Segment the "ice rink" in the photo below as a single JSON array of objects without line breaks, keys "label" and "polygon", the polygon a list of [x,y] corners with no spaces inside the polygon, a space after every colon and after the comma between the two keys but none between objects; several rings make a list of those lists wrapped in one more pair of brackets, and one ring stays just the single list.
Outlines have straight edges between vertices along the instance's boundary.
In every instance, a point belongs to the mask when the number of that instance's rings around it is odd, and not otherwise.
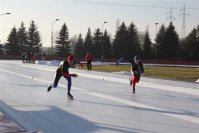
[{"label": "ice rink", "polygon": [[137,86],[136,90],[136,94],[132,94],[131,88],[129,84],[129,76],[120,74],[89,71],[78,69],[70,69],[70,73],[76,73],[80,77],[72,79],[72,93],[75,99],[76,100],[67,100],[67,81],[63,78],[61,79],[57,88],[52,88],[51,92],[46,91],[49,84],[53,82],[56,67],[47,65],[35,64],[26,64],[19,61],[12,61],[0,60],[0,110],[22,127],[29,131],[39,130],[45,133],[198,133],[199,129],[199,83],[192,83],[157,79],[142,77],[140,82]]}]

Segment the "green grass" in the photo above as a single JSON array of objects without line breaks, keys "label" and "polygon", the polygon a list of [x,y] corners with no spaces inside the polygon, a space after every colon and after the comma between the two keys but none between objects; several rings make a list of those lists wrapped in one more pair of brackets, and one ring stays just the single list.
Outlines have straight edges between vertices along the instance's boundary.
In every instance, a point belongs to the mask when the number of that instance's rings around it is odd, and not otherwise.
[{"label": "green grass", "polygon": [[[180,80],[187,81],[191,81],[195,82],[198,78],[199,80],[199,68],[194,68],[176,67],[166,67],[148,66],[144,66],[145,72],[143,76],[146,77],[158,78],[165,79]],[[95,71],[109,72],[113,72],[128,71],[130,72],[131,65],[120,65],[116,66],[112,65],[104,65],[102,66],[93,66],[93,68],[91,68]]]}]

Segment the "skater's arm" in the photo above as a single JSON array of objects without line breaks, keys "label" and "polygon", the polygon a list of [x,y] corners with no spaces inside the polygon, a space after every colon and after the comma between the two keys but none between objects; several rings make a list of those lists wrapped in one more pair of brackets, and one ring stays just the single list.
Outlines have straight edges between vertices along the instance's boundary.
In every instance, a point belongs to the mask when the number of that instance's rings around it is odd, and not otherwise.
[{"label": "skater's arm", "polygon": [[82,63],[78,61],[74,61],[72,65],[72,67],[75,67],[77,63],[78,64],[82,67],[80,68],[83,68],[83,64]]},{"label": "skater's arm", "polygon": [[78,77],[78,75],[76,74],[70,74],[66,73],[61,75],[65,76],[63,77]]},{"label": "skater's arm", "polygon": [[139,70],[139,73],[142,74],[144,73],[144,70],[143,63],[140,61],[141,70]]},{"label": "skater's arm", "polygon": [[121,63],[123,61],[132,63],[130,62],[132,61],[126,58],[122,57],[122,58],[118,60],[115,64],[115,66],[119,65],[119,63]]}]

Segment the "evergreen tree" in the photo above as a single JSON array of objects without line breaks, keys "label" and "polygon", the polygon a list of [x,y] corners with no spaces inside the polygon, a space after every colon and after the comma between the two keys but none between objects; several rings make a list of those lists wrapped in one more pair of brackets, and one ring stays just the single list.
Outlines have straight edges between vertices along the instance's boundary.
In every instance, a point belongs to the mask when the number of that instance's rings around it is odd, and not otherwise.
[{"label": "evergreen tree", "polygon": [[175,32],[175,28],[171,22],[167,29],[165,33],[164,42],[163,42],[165,47],[164,50],[166,53],[164,58],[168,58],[166,59],[172,58],[176,58],[177,54],[177,50],[179,45],[179,37],[176,31]]},{"label": "evergreen tree", "polygon": [[149,36],[149,32],[147,31],[146,30],[146,34],[144,38],[143,49],[143,55],[144,59],[151,59],[152,57],[152,44],[151,40]]},{"label": "evergreen tree", "polygon": [[84,48],[85,54],[88,52],[94,53],[93,52],[93,45],[92,47],[93,42],[92,41],[92,37],[90,28],[88,28],[88,30],[87,34],[85,38],[84,44]]},{"label": "evergreen tree", "polygon": [[104,49],[102,45],[103,44],[102,41],[102,33],[99,28],[97,28],[94,33],[93,37],[92,41],[93,39],[93,52],[92,53],[94,57],[98,58],[102,57],[102,50]]},{"label": "evergreen tree", "polygon": [[28,30],[28,45],[24,44],[26,43],[23,44],[27,46],[24,47],[27,47],[28,52],[36,53],[40,53],[42,50],[42,45],[40,37],[39,31],[37,30],[38,28],[34,21],[31,21],[30,26]]},{"label": "evergreen tree", "polygon": [[[165,51],[164,53],[165,44],[164,42],[163,44],[164,40],[166,29],[164,25],[162,25],[159,30],[159,31],[156,36],[155,41],[155,45],[157,45],[153,47],[155,48],[156,46],[156,52],[158,60],[160,58],[162,58],[166,56],[166,55]],[[153,48],[154,52],[155,52],[155,51]]]},{"label": "evergreen tree", "polygon": [[126,50],[127,50],[126,53],[126,57],[131,58],[135,55],[140,53],[141,51],[141,47],[139,41],[139,37],[138,33],[137,28],[134,24],[133,21],[128,28],[128,44]]},{"label": "evergreen tree", "polygon": [[199,24],[197,27],[197,31],[196,36],[197,41],[199,41]]},{"label": "evergreen tree", "polygon": [[3,54],[3,46],[4,45],[0,44],[0,54]]},{"label": "evergreen tree", "polygon": [[111,56],[112,50],[110,49],[112,49],[111,45],[110,36],[108,36],[108,34],[106,30],[105,31],[103,37],[103,52],[104,58],[110,58]]},{"label": "evergreen tree", "polygon": [[179,47],[177,51],[177,57],[180,59],[186,59],[187,61],[188,57],[186,53],[187,53],[185,46],[186,46],[186,40],[184,37],[181,41],[180,39]]},{"label": "evergreen tree", "polygon": [[18,31],[17,33],[19,48],[19,53],[21,54],[28,51],[28,47],[25,47],[28,45],[27,34],[26,29],[23,22],[22,21],[21,26]]},{"label": "evergreen tree", "polygon": [[14,27],[11,31],[8,37],[7,42],[5,45],[5,50],[6,54],[13,55],[18,55],[19,53],[19,49],[17,35],[17,29]]},{"label": "evergreen tree", "polygon": [[75,50],[75,53],[74,53],[76,57],[84,57],[85,56],[84,47],[84,43],[82,37],[82,36],[80,33],[79,36],[77,39]]},{"label": "evergreen tree", "polygon": [[64,23],[60,31],[56,41],[57,45],[56,44],[57,55],[63,57],[67,56],[67,55],[71,54],[71,49],[69,44],[70,44],[69,38],[69,34],[68,29],[65,23]]},{"label": "evergreen tree", "polygon": [[127,28],[124,22],[123,22],[116,32],[116,34],[115,38],[113,42],[113,54],[115,58],[119,58],[124,57],[128,54],[125,54],[130,51],[127,50],[128,40],[128,33]]},{"label": "evergreen tree", "polygon": [[71,53],[75,53],[75,49],[77,41],[78,36],[76,35],[74,35],[70,40],[70,44],[69,44],[71,49]]},{"label": "evergreen tree", "polygon": [[199,42],[197,34],[199,31],[199,25],[197,29],[195,28],[192,30],[186,38],[185,40],[184,53],[186,53],[186,59],[193,60],[199,60]]}]

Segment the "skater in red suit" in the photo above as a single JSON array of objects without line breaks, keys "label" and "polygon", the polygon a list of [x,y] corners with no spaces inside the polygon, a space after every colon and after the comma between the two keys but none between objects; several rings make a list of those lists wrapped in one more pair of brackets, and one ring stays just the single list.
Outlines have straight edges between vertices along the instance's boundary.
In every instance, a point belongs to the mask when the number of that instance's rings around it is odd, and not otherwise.
[{"label": "skater in red suit", "polygon": [[73,60],[73,57],[74,56],[70,55],[65,59],[67,60],[65,60],[60,63],[58,68],[57,68],[55,76],[54,83],[50,84],[50,85],[47,90],[48,93],[51,89],[52,88],[56,88],[58,85],[58,83],[60,79],[63,76],[68,82],[68,86],[67,84],[68,91],[67,95],[69,99],[73,99],[73,97],[70,92],[72,83],[71,77],[78,77],[78,75],[76,74],[71,74],[69,73],[69,69],[70,67],[74,67],[76,64],[80,64],[80,65],[83,69],[83,64],[82,64],[79,62],[77,62]]},{"label": "skater in red suit", "polygon": [[85,58],[87,62],[87,69],[90,70],[92,69],[92,62],[93,58],[92,54],[88,52],[85,57]]},{"label": "skater in red suit", "polygon": [[117,65],[122,61],[127,61],[131,63],[131,74],[130,81],[130,85],[132,85],[133,93],[135,93],[135,88],[136,82],[137,84],[140,80],[141,73],[142,74],[144,73],[144,69],[143,65],[141,61],[141,58],[137,55],[133,58],[135,59],[131,59],[129,60],[125,58],[121,58],[115,65]]}]

